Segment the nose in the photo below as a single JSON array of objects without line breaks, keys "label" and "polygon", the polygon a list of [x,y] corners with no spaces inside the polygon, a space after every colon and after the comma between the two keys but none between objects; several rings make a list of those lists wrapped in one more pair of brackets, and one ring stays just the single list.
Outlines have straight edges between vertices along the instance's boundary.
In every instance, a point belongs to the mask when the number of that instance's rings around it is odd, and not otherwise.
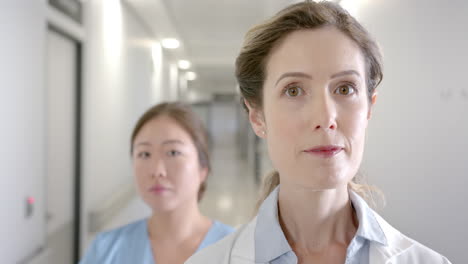
[{"label": "nose", "polygon": [[314,131],[325,130],[323,131],[328,131],[332,130],[333,131],[337,129],[337,125],[336,120],[337,114],[335,102],[333,100],[328,94],[324,94],[318,97],[311,103],[313,104],[312,108],[312,127]]},{"label": "nose", "polygon": [[166,177],[167,175],[166,167],[164,162],[162,158],[155,157],[154,159],[153,157],[152,164],[150,174],[151,174],[151,178],[157,178]]}]

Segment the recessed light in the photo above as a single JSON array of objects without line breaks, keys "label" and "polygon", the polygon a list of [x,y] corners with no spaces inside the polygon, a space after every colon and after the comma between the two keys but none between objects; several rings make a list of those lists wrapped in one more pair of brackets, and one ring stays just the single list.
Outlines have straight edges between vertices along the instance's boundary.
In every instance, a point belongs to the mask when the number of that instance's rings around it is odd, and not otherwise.
[{"label": "recessed light", "polygon": [[178,67],[181,69],[186,70],[190,68],[191,66],[191,62],[187,60],[179,60],[178,63]]},{"label": "recessed light", "polygon": [[174,38],[166,38],[161,41],[162,46],[167,49],[175,49],[179,47],[180,45],[180,41]]},{"label": "recessed light", "polygon": [[186,72],[186,79],[190,81],[192,81],[196,79],[197,78],[197,74],[195,72],[189,71],[190,72]]}]

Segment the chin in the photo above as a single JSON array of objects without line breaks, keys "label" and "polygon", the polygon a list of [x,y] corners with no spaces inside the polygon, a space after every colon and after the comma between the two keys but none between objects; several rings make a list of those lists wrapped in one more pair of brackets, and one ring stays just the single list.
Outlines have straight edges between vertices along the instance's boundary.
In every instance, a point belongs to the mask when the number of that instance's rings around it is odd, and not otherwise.
[{"label": "chin", "polygon": [[173,201],[165,201],[162,199],[144,199],[145,204],[150,207],[153,212],[157,212],[161,213],[168,212],[175,210],[176,207],[177,209],[177,204]]},{"label": "chin", "polygon": [[344,188],[344,187],[348,185],[345,183],[338,183],[332,182],[329,182],[325,183],[315,183],[301,184],[305,187],[309,189],[312,189],[316,191],[320,191],[335,190]]}]

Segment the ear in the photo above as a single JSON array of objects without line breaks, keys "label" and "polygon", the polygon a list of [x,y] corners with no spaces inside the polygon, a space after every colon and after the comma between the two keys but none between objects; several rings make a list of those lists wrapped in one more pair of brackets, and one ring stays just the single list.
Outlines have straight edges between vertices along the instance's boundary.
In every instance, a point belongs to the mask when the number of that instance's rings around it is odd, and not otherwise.
[{"label": "ear", "polygon": [[200,168],[200,184],[206,181],[208,174],[208,168]]},{"label": "ear", "polygon": [[248,101],[244,99],[244,102],[247,107],[249,111],[248,114],[251,125],[256,135],[261,138],[265,138],[266,136],[266,129],[263,112],[259,109],[255,107],[252,107]]},{"label": "ear", "polygon": [[369,107],[367,119],[370,120],[372,116],[372,114],[373,108],[376,102],[378,93],[374,90]]}]

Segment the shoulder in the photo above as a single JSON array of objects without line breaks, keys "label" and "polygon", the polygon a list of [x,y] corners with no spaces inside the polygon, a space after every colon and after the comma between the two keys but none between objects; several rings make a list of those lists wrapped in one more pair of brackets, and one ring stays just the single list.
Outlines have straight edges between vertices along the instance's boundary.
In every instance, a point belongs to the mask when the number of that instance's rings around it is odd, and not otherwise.
[{"label": "shoulder", "polygon": [[222,223],[216,220],[214,220],[213,223],[213,228],[212,226],[213,233],[220,237],[224,237],[235,231],[235,228],[232,227],[228,225]]},{"label": "shoulder", "polygon": [[146,219],[142,219],[112,230],[100,233],[96,238],[96,242],[104,246],[109,246],[117,243],[127,242],[131,241],[135,239],[139,239],[146,231]]},{"label": "shoulder", "polygon": [[86,254],[80,264],[95,263],[106,263],[109,259],[113,259],[117,254],[121,254],[123,249],[124,250],[131,247],[135,242],[140,243],[143,241],[142,236],[144,236],[146,232],[146,220],[139,220],[118,228],[98,234],[88,249]]},{"label": "shoulder", "polygon": [[[211,264],[236,263],[236,260],[250,258],[250,256],[244,256],[247,250],[248,253],[253,252],[253,229],[256,223],[256,218],[249,223],[236,230],[217,242],[210,245],[195,254],[187,260],[186,264]],[[250,261],[246,262],[250,264]]]},{"label": "shoulder", "polygon": [[189,258],[185,264],[211,264],[209,263],[217,264],[228,263],[229,257],[232,247],[232,245],[236,238],[240,230],[232,233],[220,240],[215,243],[208,245],[204,249],[199,251]]},{"label": "shoulder", "polygon": [[392,263],[413,263],[417,264],[427,263],[450,264],[449,260],[440,254],[424,245],[405,235],[385,221],[381,216],[374,212],[375,215],[380,225],[384,232],[387,239],[387,246],[379,245],[375,247],[376,249],[375,253],[381,257],[394,260]]},{"label": "shoulder", "polygon": [[412,239],[407,237],[407,238],[413,242],[413,246],[408,250],[396,258],[404,263],[430,263],[447,264],[451,263],[447,258],[435,251],[416,241]]},{"label": "shoulder", "polygon": [[203,240],[198,249],[199,250],[201,250],[214,243],[222,239],[231,233],[235,231],[236,230],[232,227],[215,220],[214,220],[210,229]]}]

